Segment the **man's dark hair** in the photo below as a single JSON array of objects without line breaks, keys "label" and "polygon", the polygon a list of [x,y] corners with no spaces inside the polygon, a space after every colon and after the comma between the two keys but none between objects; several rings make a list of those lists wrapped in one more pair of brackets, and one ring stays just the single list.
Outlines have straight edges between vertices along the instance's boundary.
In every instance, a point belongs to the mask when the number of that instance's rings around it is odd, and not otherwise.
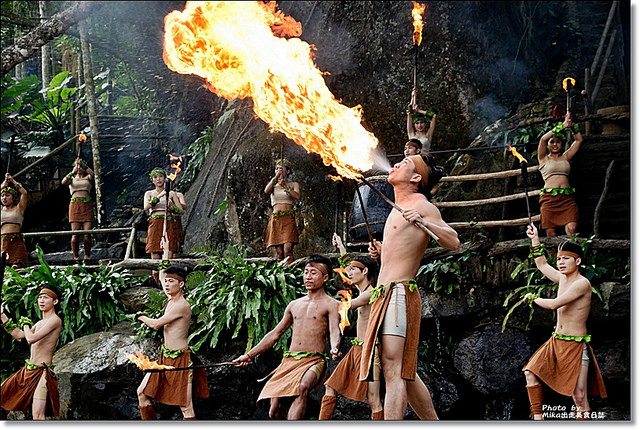
[{"label": "man's dark hair", "polygon": [[173,265],[164,270],[165,274],[167,275],[171,275],[171,274],[179,276],[185,281],[186,281],[187,275],[187,270],[179,266]]},{"label": "man's dark hair", "polygon": [[407,143],[411,142],[416,144],[419,149],[422,149],[423,146],[421,141],[419,139],[415,138],[411,138]]},{"label": "man's dark hair", "polygon": [[332,263],[330,259],[322,255],[318,254],[313,254],[307,258],[305,262],[305,266],[310,264],[313,263],[317,263],[325,265],[330,279],[331,279],[333,270],[332,265]]},{"label": "man's dark hair", "polygon": [[379,267],[378,269],[378,263],[373,259],[369,257],[365,256],[357,256],[352,258],[353,261],[357,261],[363,264],[367,267],[368,271],[367,276],[371,284],[375,285],[377,279]]},{"label": "man's dark hair", "polygon": [[50,290],[53,291],[58,298],[58,303],[54,305],[54,309],[57,311],[61,310],[61,305],[63,297],[60,291],[56,286],[46,283],[42,283],[40,287],[41,290],[45,288]]},{"label": "man's dark hair", "polygon": [[428,153],[424,154],[420,154],[427,167],[429,170],[426,188],[419,187],[419,191],[426,196],[428,200],[431,200],[431,190],[437,185],[444,174],[444,167],[436,165],[436,161],[432,154]]},{"label": "man's dark hair", "polygon": [[582,261],[583,257],[583,251],[581,245],[575,242],[573,242],[568,240],[563,242],[558,246],[558,252],[563,251],[571,252],[577,254]]}]

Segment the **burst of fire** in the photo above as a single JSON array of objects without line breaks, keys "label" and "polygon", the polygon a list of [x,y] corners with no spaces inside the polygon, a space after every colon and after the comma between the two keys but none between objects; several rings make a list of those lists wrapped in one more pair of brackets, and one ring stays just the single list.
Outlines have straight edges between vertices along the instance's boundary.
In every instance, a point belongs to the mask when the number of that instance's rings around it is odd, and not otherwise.
[{"label": "burst of fire", "polygon": [[569,81],[572,87],[575,86],[576,81],[575,79],[571,77],[568,77],[563,80],[563,87],[566,93],[567,92],[569,91],[568,87],[568,83]]},{"label": "burst of fire", "polygon": [[508,145],[507,148],[518,160],[522,163],[528,164],[526,159],[519,153],[517,152],[516,148],[511,146],[512,145]]},{"label": "burst of fire", "polygon": [[426,6],[427,5],[419,4],[413,0],[413,8],[411,14],[412,14],[414,30],[413,35],[413,44],[418,46],[421,44],[422,38],[423,21],[422,19]]},{"label": "burst of fire", "polygon": [[339,274],[343,282],[347,284],[348,285],[352,285],[352,281],[351,280],[346,274],[346,270],[343,268],[333,268],[334,272]]},{"label": "burst of fire", "polygon": [[344,334],[344,328],[350,326],[350,323],[348,319],[348,312],[351,306],[351,298],[352,296],[349,290],[341,290],[336,294],[341,297],[341,302],[339,306],[338,310],[340,317],[340,321],[339,326],[342,334]]},{"label": "burst of fire", "polygon": [[175,366],[163,365],[159,364],[155,361],[150,360],[149,358],[138,351],[136,351],[136,355],[131,354],[126,352],[122,352],[141,370],[154,369],[173,369]]},{"label": "burst of fire", "polygon": [[327,175],[328,178],[335,182],[343,182],[343,178],[339,176],[329,175],[331,174]]},{"label": "burst of fire", "polygon": [[79,141],[81,142],[85,142],[87,140],[87,136],[83,133],[81,133],[78,138]]},{"label": "burst of fire", "polygon": [[176,170],[166,176],[172,181],[174,181],[181,170],[180,166],[182,162],[182,157],[181,155],[176,157],[175,155],[169,154],[169,156],[171,161],[177,160],[177,163],[171,163],[171,167]]},{"label": "burst of fire", "polygon": [[209,90],[228,100],[251,97],[255,114],[268,124],[271,132],[281,132],[308,151],[320,155],[324,164],[334,166],[339,175],[354,179],[372,168],[374,152],[378,144],[378,139],[361,125],[362,109],[359,105],[352,108],[342,105],[328,89],[321,72],[314,63],[311,50],[316,48],[296,37],[302,32],[300,23],[276,10],[276,2],[265,3],[254,1],[229,2],[225,1],[193,2],[187,1],[184,11],[174,11],[165,16],[165,27],[163,59],[170,69],[179,73],[197,75],[207,80]]}]

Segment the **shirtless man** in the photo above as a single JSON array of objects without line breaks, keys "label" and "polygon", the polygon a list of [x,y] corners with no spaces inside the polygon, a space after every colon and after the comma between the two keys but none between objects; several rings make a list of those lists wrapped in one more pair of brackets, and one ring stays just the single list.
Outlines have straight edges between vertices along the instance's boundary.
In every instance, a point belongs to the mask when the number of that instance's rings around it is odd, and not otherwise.
[{"label": "shirtless man", "polygon": [[420,266],[425,251],[431,238],[414,224],[418,219],[439,238],[438,244],[448,249],[457,249],[459,242],[457,232],[444,222],[439,211],[426,197],[442,177],[442,169],[436,166],[431,154],[411,155],[395,165],[389,174],[388,182],[394,186],[395,201],[404,211],[392,211],[387,218],[383,234],[385,242],[381,243],[374,240],[369,249],[372,257],[381,259],[381,269],[376,288],[372,294],[373,303],[368,327],[364,342],[360,373],[360,380],[370,380],[373,361],[373,348],[377,339],[381,340],[381,358],[386,390],[384,402],[384,420],[402,420],[408,403],[421,419],[437,419],[428,390],[417,374],[417,352],[421,314],[421,298],[414,279]]},{"label": "shirtless man", "polygon": [[338,306],[340,302],[326,294],[324,286],[333,270],[330,259],[320,255],[311,255],[306,262],[303,277],[307,295],[289,303],[281,320],[273,330],[266,334],[260,342],[245,354],[235,359],[236,366],[245,367],[258,355],[270,349],[289,327],[293,326],[289,349],[285,353],[282,361],[259,395],[258,401],[267,398],[271,399],[269,414],[271,419],[281,419],[285,412],[281,410],[281,402],[283,397],[294,397],[286,416],[288,420],[302,419],[306,409],[308,392],[322,382],[326,371],[325,342],[329,334],[331,348],[330,353],[335,361],[342,355],[339,351],[340,336]]},{"label": "shirtless man", "polygon": [[[557,318],[555,330],[549,340],[538,349],[523,368],[531,406],[531,415],[535,421],[544,419],[542,408],[543,400],[543,392],[540,380],[560,394],[573,397],[577,409],[575,415],[577,419],[590,419],[590,409],[587,395],[592,394],[607,397],[603,381],[592,349],[589,344],[591,336],[587,334],[586,324],[590,310],[592,292],[590,281],[579,273],[579,268],[582,258],[582,247],[577,243],[566,241],[559,245],[557,256],[558,271],[548,263],[535,226],[531,223],[527,230],[527,235],[531,240],[532,252],[537,268],[549,279],[559,285],[556,298],[540,298],[537,294],[529,293],[525,296],[527,300],[545,309],[557,310]],[[593,388],[588,394],[587,387]]]},{"label": "shirtless man", "polygon": [[[163,316],[157,319],[153,319],[141,314],[137,319],[153,329],[163,328],[164,339],[158,363],[177,367],[189,367],[200,363],[196,356],[190,352],[187,341],[191,318],[191,307],[184,297],[182,290],[184,286],[186,277],[186,270],[176,266],[172,266],[160,271],[159,276],[163,289],[169,300],[165,306]],[[205,369],[201,368],[193,370],[169,371],[158,373],[147,373],[137,390],[142,420],[156,419],[156,413],[150,398],[151,397],[164,404],[180,406],[184,420],[195,420],[195,412],[193,406],[193,396],[206,399],[209,395]],[[167,258],[171,253],[162,240],[163,258]]]},{"label": "shirtless man", "polygon": [[40,290],[38,298],[38,307],[42,314],[42,319],[34,324],[27,318],[23,317],[18,320],[17,324],[13,322],[4,314],[3,306],[0,306],[1,318],[3,327],[14,339],[25,339],[31,346],[30,357],[27,364],[20,370],[8,378],[1,386],[1,405],[3,409],[14,411],[23,411],[28,409],[31,403],[32,415],[34,420],[44,420],[48,404],[56,418],[59,414],[59,404],[58,381],[52,369],[52,360],[56,345],[61,332],[62,322],[60,318],[56,313],[55,306],[59,303],[60,293],[55,287],[46,286]]},{"label": "shirtless man", "polygon": [[372,411],[371,420],[382,420],[384,416],[382,404],[380,397],[380,370],[379,353],[376,361],[373,382],[359,381],[359,370],[364,336],[368,325],[371,307],[369,303],[372,289],[375,284],[378,270],[376,261],[368,257],[356,257],[352,258],[348,255],[340,237],[334,233],[333,242],[340,252],[340,264],[344,269],[352,285],[358,289],[359,293],[357,297],[352,299],[350,303],[350,309],[357,309],[357,337],[351,341],[353,345],[347,354],[338,365],[325,383],[325,394],[322,399],[319,420],[327,420],[332,418],[337,402],[337,392],[352,400],[362,402],[366,400]]}]

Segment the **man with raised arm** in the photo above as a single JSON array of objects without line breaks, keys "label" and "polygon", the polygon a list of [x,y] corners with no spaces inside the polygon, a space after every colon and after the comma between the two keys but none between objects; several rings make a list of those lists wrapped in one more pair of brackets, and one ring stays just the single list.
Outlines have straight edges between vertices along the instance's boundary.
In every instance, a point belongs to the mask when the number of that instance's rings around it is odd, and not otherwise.
[{"label": "man with raised arm", "polygon": [[444,222],[439,211],[426,197],[437,184],[443,173],[442,168],[435,165],[435,159],[429,154],[409,156],[395,165],[389,173],[388,182],[393,185],[396,203],[404,212],[391,211],[385,223],[383,243],[373,242],[369,249],[372,257],[381,259],[381,267],[376,289],[372,292],[372,309],[364,342],[360,373],[360,380],[371,380],[374,356],[373,350],[377,340],[381,341],[381,359],[386,391],[384,402],[384,420],[402,420],[408,403],[421,419],[437,419],[429,391],[417,374],[417,350],[419,341],[421,312],[421,298],[414,279],[431,238],[414,224],[418,220],[438,237],[438,244],[448,249],[457,249],[459,242],[457,232]]},{"label": "man with raised arm", "polygon": [[590,281],[579,273],[579,266],[584,255],[579,244],[566,240],[559,245],[557,255],[557,270],[547,263],[544,246],[540,241],[536,227],[532,223],[527,230],[527,235],[531,240],[531,256],[535,258],[536,267],[549,279],[558,285],[557,297],[553,298],[540,298],[537,294],[529,293],[525,296],[527,300],[545,309],[557,310],[557,319],[555,328],[550,339],[537,350],[523,368],[531,407],[531,417],[535,420],[543,420],[543,392],[540,380],[560,394],[573,397],[576,408],[575,413],[576,419],[590,419],[591,415],[587,394],[598,395],[603,398],[607,396],[603,380],[590,344],[591,336],[587,334],[587,320],[590,312],[592,291]]},{"label": "man with raised arm", "polygon": [[[42,319],[34,324],[29,318],[23,316],[15,323],[4,314],[4,307],[0,306],[1,319],[3,328],[15,339],[25,339],[31,346],[30,356],[25,366],[2,383],[1,390],[1,405],[2,409],[13,411],[26,411],[31,404],[33,420],[45,420],[45,414],[49,409],[56,418],[59,414],[59,398],[57,378],[53,371],[52,359],[62,328],[62,321],[56,313],[55,307],[59,302],[61,295],[57,288],[50,286],[44,286],[38,296],[38,307],[42,314]],[[2,419],[5,419],[3,411]]]},{"label": "man with raised arm", "polygon": [[370,257],[362,256],[349,257],[340,237],[334,233],[333,238],[333,243],[339,250],[341,255],[339,261],[351,283],[359,292],[358,296],[350,301],[350,309],[357,309],[357,337],[351,341],[352,345],[349,351],[336,367],[325,383],[325,394],[322,399],[319,420],[327,420],[332,419],[338,399],[338,393],[354,401],[364,402],[365,398],[371,409],[371,420],[381,420],[385,417],[380,396],[380,361],[378,352],[375,358],[373,381],[368,382],[359,380],[359,373],[363,341],[368,324],[371,308],[370,302],[371,292],[375,284],[378,271],[378,263]]},{"label": "man with raised arm", "polygon": [[[160,318],[153,319],[141,314],[137,319],[153,329],[163,328],[164,338],[158,363],[179,368],[202,364],[191,352],[188,345],[188,337],[191,318],[191,307],[183,295],[183,290],[187,273],[183,268],[176,266],[163,267],[169,265],[167,260],[172,253],[163,238],[161,244],[164,262],[159,269],[159,278],[164,292],[169,299]],[[184,420],[196,420],[192,397],[209,398],[209,393],[205,368],[190,370],[168,371],[153,373],[147,373],[137,390],[140,412],[143,420],[152,420],[157,418],[151,398],[155,399],[159,402],[165,404],[179,406],[182,412]]]},{"label": "man with raised arm", "polygon": [[[267,398],[271,399],[269,414],[270,419],[282,419],[285,415],[288,420],[302,419],[306,409],[308,392],[323,381],[326,371],[328,358],[325,353],[325,345],[328,334],[330,338],[330,354],[334,360],[339,358],[340,335],[338,307],[340,302],[326,294],[324,286],[332,272],[332,261],[321,255],[312,255],[306,261],[303,278],[308,294],[289,303],[286,308],[283,317],[276,327],[264,336],[262,340],[250,350],[233,361],[238,367],[246,367],[258,355],[270,349],[276,343],[289,327],[293,326],[289,350],[285,352],[282,361],[259,395],[258,401]],[[287,412],[283,398],[293,398],[292,402]]]}]

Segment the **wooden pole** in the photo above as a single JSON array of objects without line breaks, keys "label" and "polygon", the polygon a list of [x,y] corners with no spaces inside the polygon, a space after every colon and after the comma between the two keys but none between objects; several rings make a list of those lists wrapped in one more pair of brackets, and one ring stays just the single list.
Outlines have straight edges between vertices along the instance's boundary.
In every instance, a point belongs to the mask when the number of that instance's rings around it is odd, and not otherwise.
[{"label": "wooden pole", "polygon": [[117,227],[115,228],[94,229],[86,230],[67,230],[61,231],[39,232],[26,232],[21,234],[25,237],[55,236],[62,236],[79,234],[80,231],[83,234],[104,234],[113,233],[130,232],[134,227]]},{"label": "wooden pole", "polygon": [[71,143],[77,139],[77,136],[72,136],[72,137],[53,150],[52,151],[36,161],[32,163],[12,176],[15,178],[25,173],[32,168],[38,165],[59,152]]},{"label": "wooden pole", "polygon": [[134,226],[131,230],[131,232],[127,246],[127,247],[124,258],[125,260],[131,258],[133,249],[134,249],[135,245],[136,236],[136,230]]},{"label": "wooden pole", "polygon": [[534,197],[540,194],[541,189],[534,190],[503,196],[476,200],[460,201],[454,201],[432,202],[436,207],[441,208],[467,207],[472,206],[480,206],[489,204],[502,203],[521,199],[527,197]]},{"label": "wooden pole", "polygon": [[601,237],[600,230],[600,217],[601,211],[609,189],[609,185],[615,162],[615,160],[612,160],[608,167],[606,172],[603,190],[600,197],[595,209],[594,214],[594,234],[596,238]]},{"label": "wooden pole", "polygon": [[99,226],[103,226],[104,209],[102,205],[102,182],[99,137],[99,125],[97,115],[97,107],[91,60],[91,54],[87,35],[86,22],[83,20],[78,23],[81,42],[84,74],[85,91],[87,102],[88,113],[91,132],[91,141],[93,160],[93,166],[96,198],[97,222]]}]

